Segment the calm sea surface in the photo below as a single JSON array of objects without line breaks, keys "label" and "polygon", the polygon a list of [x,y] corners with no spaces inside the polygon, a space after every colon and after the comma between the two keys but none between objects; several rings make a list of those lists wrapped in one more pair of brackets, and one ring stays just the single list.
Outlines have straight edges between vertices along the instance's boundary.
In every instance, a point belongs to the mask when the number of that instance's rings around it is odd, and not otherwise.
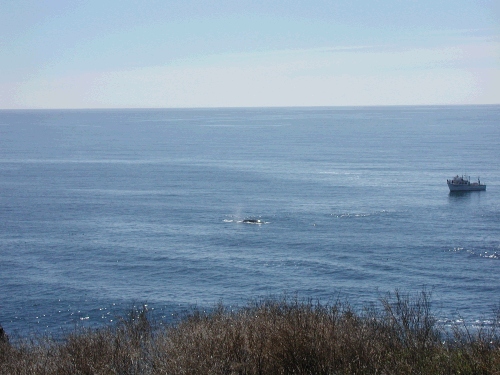
[{"label": "calm sea surface", "polygon": [[[432,107],[140,110],[78,110],[0,111],[0,323],[9,334],[44,332],[58,334],[77,325],[100,326],[124,314],[135,304],[144,304],[166,319],[194,306],[211,308],[221,299],[227,306],[244,306],[249,300],[287,293],[328,302],[340,297],[357,306],[374,300],[395,289],[407,292],[432,290],[433,312],[444,322],[463,318],[473,322],[487,322],[500,302],[500,106],[446,106]],[[460,173],[488,184],[485,192],[450,195],[445,181]],[[262,224],[242,223],[246,219],[262,220]]]}]

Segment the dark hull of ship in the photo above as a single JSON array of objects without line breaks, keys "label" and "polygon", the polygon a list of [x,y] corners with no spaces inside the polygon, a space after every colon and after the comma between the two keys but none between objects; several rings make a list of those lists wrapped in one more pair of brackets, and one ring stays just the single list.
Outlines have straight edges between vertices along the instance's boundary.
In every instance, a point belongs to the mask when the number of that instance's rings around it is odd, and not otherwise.
[{"label": "dark hull of ship", "polygon": [[453,192],[458,191],[456,192],[465,191],[485,191],[486,189],[486,185],[482,184],[456,184],[448,183],[448,186],[450,190],[450,192]]}]

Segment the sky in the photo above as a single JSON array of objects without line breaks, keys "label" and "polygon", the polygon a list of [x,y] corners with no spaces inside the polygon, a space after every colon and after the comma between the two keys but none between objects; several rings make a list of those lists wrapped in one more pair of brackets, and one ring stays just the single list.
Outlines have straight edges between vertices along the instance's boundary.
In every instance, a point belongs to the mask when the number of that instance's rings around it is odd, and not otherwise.
[{"label": "sky", "polygon": [[0,5],[0,109],[71,108],[181,108],[204,107],[331,106],[486,104],[500,104],[500,0],[380,0],[322,1],[270,0],[238,1],[167,0],[160,1],[96,0],[81,1],[1,0]]}]

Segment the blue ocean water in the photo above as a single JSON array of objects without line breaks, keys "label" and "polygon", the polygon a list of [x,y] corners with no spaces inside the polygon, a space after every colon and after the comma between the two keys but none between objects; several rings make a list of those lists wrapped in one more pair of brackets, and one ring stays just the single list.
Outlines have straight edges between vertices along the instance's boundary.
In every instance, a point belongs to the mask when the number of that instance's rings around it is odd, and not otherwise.
[{"label": "blue ocean water", "polygon": [[[220,300],[228,306],[244,306],[249,300],[286,293],[327,302],[344,297],[353,305],[374,301],[395,288],[405,292],[432,291],[433,311],[444,322],[461,318],[474,322],[487,322],[500,299],[500,106],[436,106],[424,107],[87,110],[52,110],[0,111],[0,322],[8,333],[23,335],[35,332],[58,334],[77,325],[99,326],[111,322],[137,304],[146,304],[166,320],[194,306],[210,308]],[[445,180],[457,174],[466,174],[487,184],[487,191],[450,195]],[[261,220],[259,224],[242,222],[246,219]]]}]

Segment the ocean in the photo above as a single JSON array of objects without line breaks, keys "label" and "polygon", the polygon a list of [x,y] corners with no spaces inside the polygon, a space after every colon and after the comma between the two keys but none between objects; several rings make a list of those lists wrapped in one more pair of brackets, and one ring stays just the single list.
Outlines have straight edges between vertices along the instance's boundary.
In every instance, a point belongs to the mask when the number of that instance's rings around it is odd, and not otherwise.
[{"label": "ocean", "polygon": [[[46,110],[0,110],[0,323],[9,335],[60,334],[80,326],[99,327],[114,322],[135,306],[146,305],[157,318],[170,321],[193,308],[209,309],[220,302],[234,309],[256,300],[287,295],[327,303],[340,299],[361,307],[397,290],[407,293],[432,292],[432,313],[444,324],[464,320],[473,324],[489,324],[500,301],[500,106],[468,106],[186,109]],[[458,174],[482,179],[488,190],[463,194],[450,194],[445,180]]]}]

